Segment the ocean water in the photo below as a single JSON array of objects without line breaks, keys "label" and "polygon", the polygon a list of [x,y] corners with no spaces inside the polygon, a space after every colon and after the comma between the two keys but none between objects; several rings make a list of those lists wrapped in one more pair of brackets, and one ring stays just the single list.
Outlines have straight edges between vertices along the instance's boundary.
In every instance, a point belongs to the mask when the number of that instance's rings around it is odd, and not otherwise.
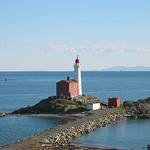
[{"label": "ocean water", "polygon": [[0,146],[1,146],[17,141],[19,139],[25,138],[26,137],[31,136],[35,134],[43,131],[47,129],[53,128],[53,127],[57,125],[54,123],[58,121],[58,119],[53,119],[45,118],[35,117],[17,116],[7,116],[9,117],[0,118]]},{"label": "ocean water", "polygon": [[[69,72],[64,72],[0,72],[0,112],[4,112],[8,113],[12,112],[17,109],[29,105],[33,105],[37,103],[42,99],[46,98],[50,96],[56,95],[56,82],[66,78],[69,75],[72,79],[74,75],[73,72]],[[122,103],[126,100],[137,100],[142,98],[146,98],[150,96],[150,72],[128,72],[122,71],[118,72],[84,71],[82,74],[82,81],[83,93],[95,96],[107,102],[108,97],[121,97]],[[21,118],[12,116],[12,117],[0,118],[0,141],[1,141],[0,145],[6,144],[16,140],[25,136],[30,136],[25,132],[33,134],[40,131],[43,131],[48,128],[51,124],[55,126],[55,120],[50,119],[40,118],[36,119],[31,117],[25,117]],[[18,126],[18,129],[21,125],[28,128],[20,128],[20,132],[16,135],[15,133]],[[37,128],[31,126],[36,126],[40,122],[44,124]],[[9,81],[5,82],[3,81],[7,75]],[[16,123],[20,122],[20,119],[25,119],[22,121],[22,125]],[[28,124],[30,121],[35,123],[34,125]],[[8,135],[12,140],[7,140]],[[3,132],[4,128],[8,131]],[[10,131],[13,129],[14,133]],[[11,122],[14,121],[14,124]],[[145,120],[142,121],[145,122]],[[13,127],[16,126],[16,128]]]},{"label": "ocean water", "polygon": [[76,144],[93,146],[96,147],[114,148],[127,149],[132,149],[132,148],[140,150],[144,149],[146,150],[147,149],[147,145],[150,144],[150,119],[136,119],[138,120],[132,119],[121,119],[123,120],[118,120],[118,121],[108,125],[107,127],[103,127],[96,130],[79,138],[72,141],[72,143]]},{"label": "ocean water", "polygon": [[[42,99],[46,98],[50,96],[56,95],[56,82],[66,78],[69,75],[72,79],[74,75],[73,72],[0,72],[0,108],[0,112],[11,112],[16,109],[29,105],[34,105]],[[141,98],[146,98],[150,96],[150,72],[126,72],[122,71],[118,72],[112,72],[92,71],[86,72],[85,70],[82,74],[82,81],[83,93],[93,95],[97,97],[106,102],[109,97],[121,97],[122,102],[126,100],[137,100]],[[6,74],[8,78],[8,82],[1,81],[5,79]]]}]

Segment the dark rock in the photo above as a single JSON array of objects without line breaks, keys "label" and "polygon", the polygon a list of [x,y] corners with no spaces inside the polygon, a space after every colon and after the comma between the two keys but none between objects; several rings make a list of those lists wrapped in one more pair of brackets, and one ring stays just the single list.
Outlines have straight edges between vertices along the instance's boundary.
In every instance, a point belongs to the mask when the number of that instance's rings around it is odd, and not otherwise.
[{"label": "dark rock", "polygon": [[6,117],[6,113],[0,113],[0,117]]},{"label": "dark rock", "polygon": [[145,99],[140,99],[137,101],[125,101],[123,104],[123,106],[128,108],[128,114],[130,114],[134,116],[135,115],[137,115],[137,117],[140,117],[144,115],[145,114],[150,114],[150,97],[149,97]]},{"label": "dark rock", "polygon": [[33,114],[50,113],[71,113],[82,112],[86,110],[86,105],[84,104],[80,104],[77,102],[76,102],[66,99],[57,98],[53,97],[49,97],[48,99],[41,100],[39,103],[33,106],[28,105],[27,107],[23,107],[19,109],[14,111],[13,114],[28,114],[32,113]]}]

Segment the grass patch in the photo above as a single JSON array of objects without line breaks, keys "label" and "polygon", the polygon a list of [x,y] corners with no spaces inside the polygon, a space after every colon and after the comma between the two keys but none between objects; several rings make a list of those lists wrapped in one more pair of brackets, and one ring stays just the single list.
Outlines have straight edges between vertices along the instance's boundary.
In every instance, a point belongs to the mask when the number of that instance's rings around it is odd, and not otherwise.
[{"label": "grass patch", "polygon": [[121,106],[119,107],[114,107],[115,110],[111,113],[114,113],[122,111],[127,111],[128,109],[128,107]]}]

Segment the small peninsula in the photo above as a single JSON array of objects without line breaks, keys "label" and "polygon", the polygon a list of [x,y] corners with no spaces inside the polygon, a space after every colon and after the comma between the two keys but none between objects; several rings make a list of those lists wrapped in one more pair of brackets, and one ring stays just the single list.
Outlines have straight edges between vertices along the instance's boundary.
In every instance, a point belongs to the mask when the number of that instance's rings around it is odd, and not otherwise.
[{"label": "small peninsula", "polygon": [[87,110],[87,108],[86,103],[91,100],[93,99],[98,101],[102,104],[107,107],[107,103],[103,101],[96,97],[89,95],[85,95],[78,97],[78,101],[73,100],[69,99],[62,98],[58,98],[55,96],[50,97],[46,99],[41,100],[41,101],[33,106],[28,105],[27,107],[23,107],[15,111],[11,113],[13,114],[41,114],[45,113],[56,114],[75,113],[80,113]]}]

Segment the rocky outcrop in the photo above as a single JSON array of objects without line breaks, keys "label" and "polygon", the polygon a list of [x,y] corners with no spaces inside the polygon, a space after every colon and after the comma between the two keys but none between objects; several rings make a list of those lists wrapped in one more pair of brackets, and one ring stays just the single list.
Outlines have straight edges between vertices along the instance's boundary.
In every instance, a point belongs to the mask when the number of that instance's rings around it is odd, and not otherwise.
[{"label": "rocky outcrop", "polygon": [[61,113],[79,113],[84,111],[87,110],[86,107],[86,103],[90,100],[92,99],[97,100],[102,104],[100,105],[104,107],[102,108],[106,108],[108,103],[104,102],[96,97],[89,95],[84,95],[82,96],[76,97],[76,98],[72,100],[64,98],[58,98],[54,96],[50,97],[46,99],[41,100],[39,103],[33,106],[28,105],[27,107],[23,107],[19,109],[14,111],[12,114],[26,114],[24,113],[32,114],[49,113],[56,113],[54,114]]},{"label": "rocky outcrop", "polygon": [[62,98],[50,97],[47,99],[41,100],[39,103],[33,106],[29,106],[20,108],[20,109],[14,111],[12,114],[26,114],[24,113],[32,114],[49,113],[56,113],[54,114],[61,113],[72,113],[81,112],[86,110],[86,105],[81,103],[77,102]]},{"label": "rocky outcrop", "polygon": [[0,117],[6,117],[8,115],[5,113],[0,113]]},{"label": "rocky outcrop", "polygon": [[108,107],[108,103],[105,102],[96,97],[91,95],[87,95],[83,94],[84,95],[77,97],[79,98],[75,98],[77,102],[78,101],[79,101],[86,104],[88,101],[95,100],[101,103],[101,106]]},{"label": "rocky outcrop", "polygon": [[128,108],[127,110],[128,114],[132,115],[131,116],[143,118],[150,118],[150,97],[145,99],[140,99],[137,101],[125,101],[123,104],[123,106]]}]

